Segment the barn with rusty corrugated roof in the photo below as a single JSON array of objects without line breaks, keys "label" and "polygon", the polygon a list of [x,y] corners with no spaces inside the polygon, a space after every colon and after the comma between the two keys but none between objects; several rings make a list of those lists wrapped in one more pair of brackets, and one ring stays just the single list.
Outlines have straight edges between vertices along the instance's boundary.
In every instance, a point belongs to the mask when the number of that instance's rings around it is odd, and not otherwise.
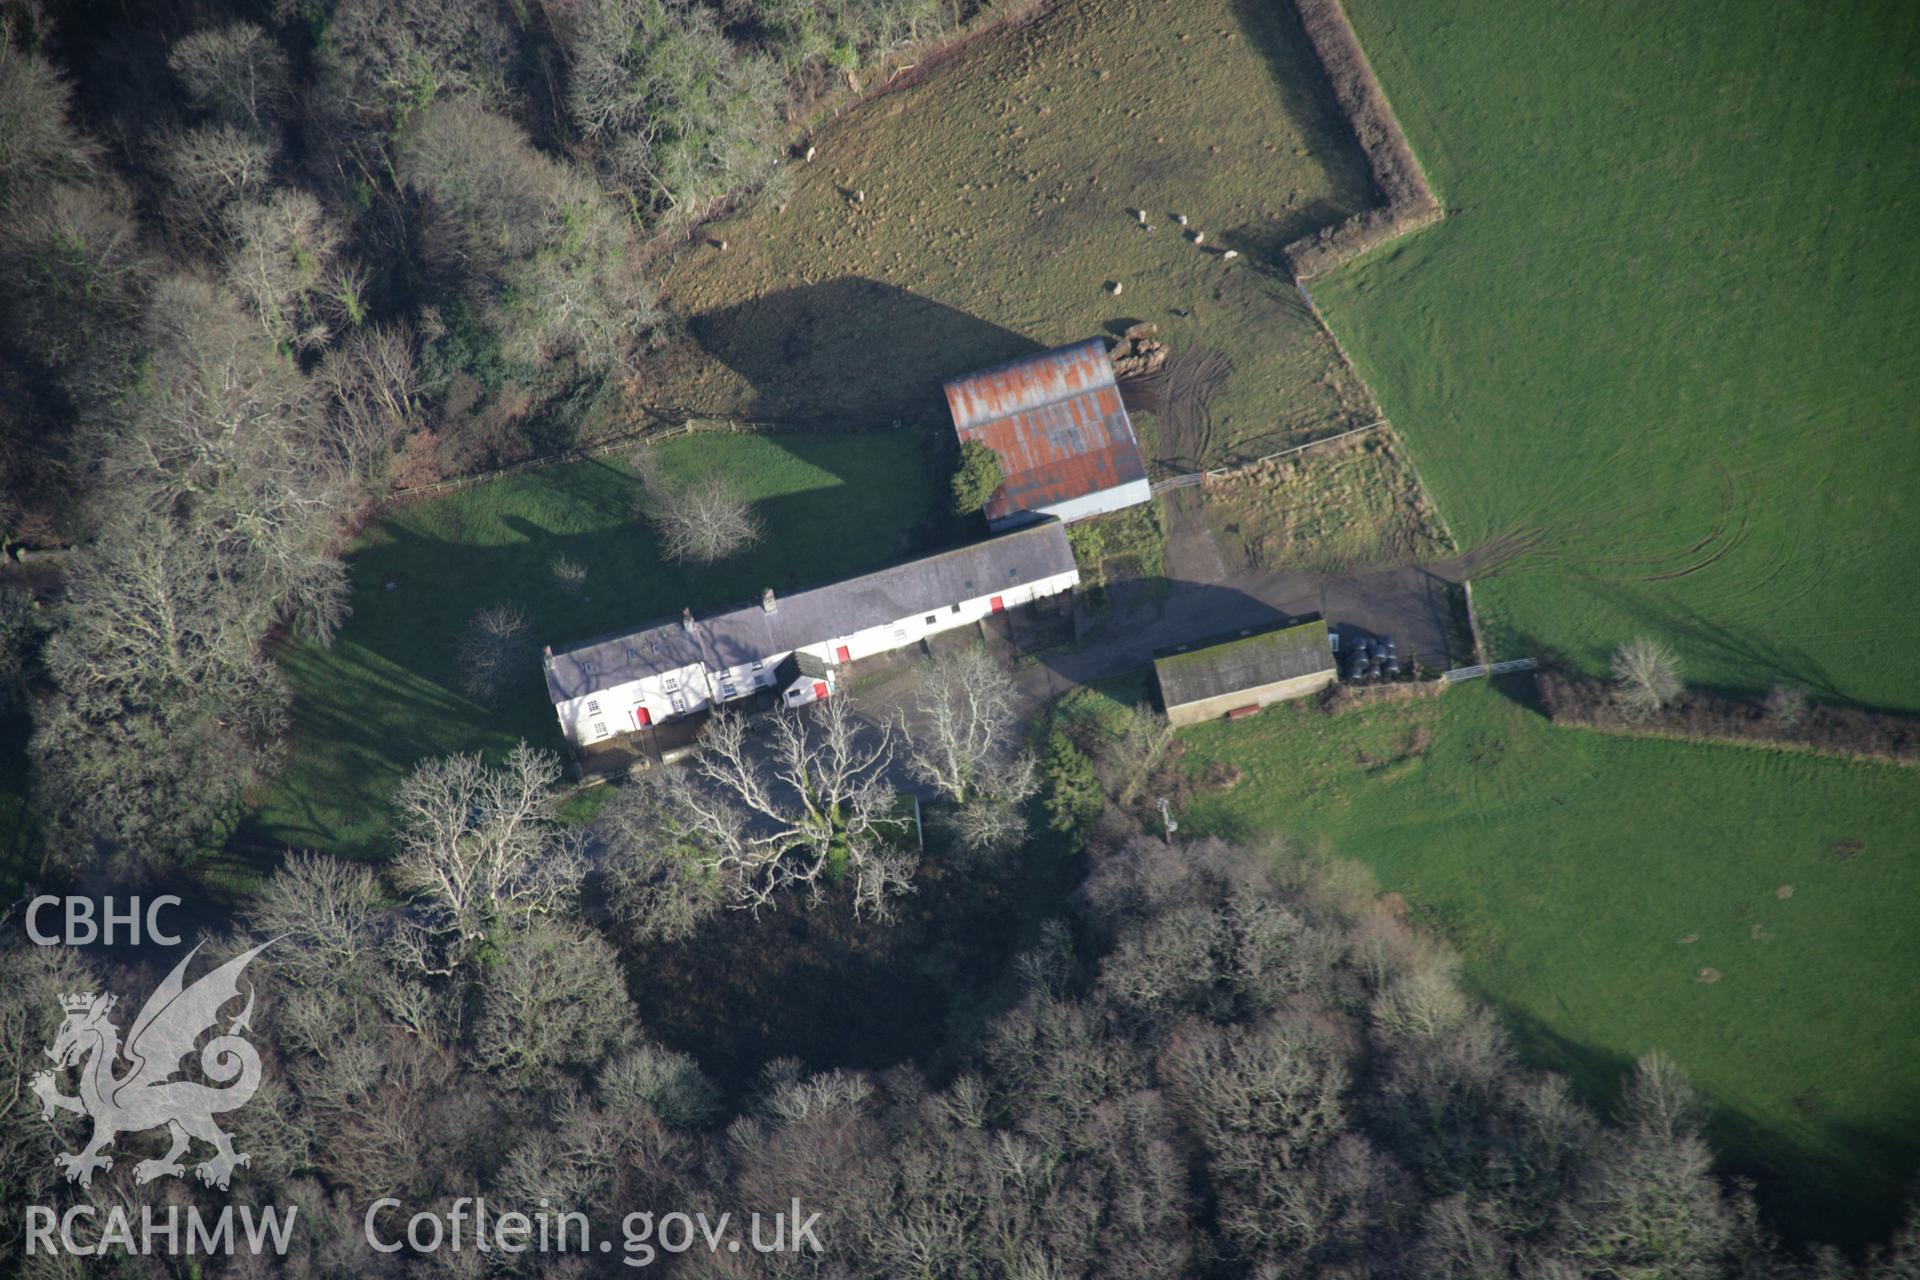
[{"label": "barn with rusty corrugated roof", "polygon": [[997,531],[1052,515],[1065,523],[1148,501],[1151,495],[1144,462],[1103,341],[1096,338],[1003,364],[946,382],[945,393],[960,442],[985,444],[999,457],[1004,479],[983,508],[990,527]]}]

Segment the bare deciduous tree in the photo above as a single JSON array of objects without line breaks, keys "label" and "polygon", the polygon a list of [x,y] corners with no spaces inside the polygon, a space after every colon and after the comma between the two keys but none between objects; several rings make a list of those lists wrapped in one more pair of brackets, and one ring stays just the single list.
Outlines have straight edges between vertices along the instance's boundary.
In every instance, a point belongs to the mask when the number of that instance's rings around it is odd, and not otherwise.
[{"label": "bare deciduous tree", "polygon": [[277,671],[257,654],[257,640],[266,615],[235,554],[200,531],[182,530],[173,520],[134,510],[117,517],[69,571],[68,588],[43,655],[55,690],[39,709],[31,751],[35,764],[35,803],[50,841],[66,861],[81,862],[93,855],[165,858],[185,853],[230,817],[231,807],[275,760],[287,713],[287,697]]},{"label": "bare deciduous tree", "polygon": [[271,180],[276,148],[271,142],[232,125],[216,124],[194,127],[176,135],[161,146],[160,163],[169,185],[161,210],[176,230],[210,248],[223,242],[229,233],[227,212],[242,200],[263,195]]},{"label": "bare deciduous tree", "polygon": [[47,60],[15,45],[11,23],[0,18],[0,210],[13,210],[26,195],[55,183],[83,178],[93,169],[97,148],[70,125],[70,89]]},{"label": "bare deciduous tree", "polygon": [[499,765],[489,765],[478,754],[461,754],[422,763],[399,787],[394,801],[398,817],[400,850],[392,869],[397,884],[417,897],[432,928],[456,939],[459,956],[511,929],[522,927],[534,917],[563,908],[575,898],[584,871],[583,834],[558,823],[560,759],[522,743]]},{"label": "bare deciduous tree", "polygon": [[346,613],[346,573],[332,551],[351,492],[333,457],[311,446],[324,427],[312,388],[226,298],[202,280],[177,276],[158,283],[149,302],[144,332],[150,359],[139,397],[128,397],[123,415],[91,425],[89,439],[100,454],[106,501],[186,520],[220,553],[223,572],[238,604],[251,614],[255,637],[273,620],[286,620],[325,643]]},{"label": "bare deciduous tree", "polygon": [[544,1080],[560,1069],[594,1067],[633,1033],[632,1011],[617,954],[597,933],[554,923],[534,924],[484,975],[481,1009],[470,1050],[476,1067],[531,1080]]},{"label": "bare deciduous tree", "polygon": [[0,314],[16,339],[55,372],[69,392],[91,412],[118,398],[139,347],[141,317],[151,268],[131,215],[132,196],[115,184],[59,185],[16,201],[0,221],[0,268],[9,284],[0,294]]},{"label": "bare deciduous tree", "polygon": [[904,724],[909,772],[917,779],[937,789],[946,798],[960,805],[981,792],[1000,794],[1007,783],[1018,780],[1018,772],[1009,768],[1016,756],[1017,690],[1011,678],[984,646],[978,645],[939,656],[921,675],[915,695],[912,718]]},{"label": "bare deciduous tree", "polygon": [[641,487],[635,511],[649,519],[660,537],[663,555],[669,560],[708,565],[729,557],[758,541],[764,530],[750,503],[727,475],[714,469],[682,481],[668,475],[650,448],[644,448],[633,456]]},{"label": "bare deciduous tree", "polygon": [[1616,649],[1612,662],[1612,672],[1620,705],[1629,716],[1638,719],[1650,718],[1678,696],[1682,689],[1678,659],[1671,649],[1656,639],[1643,636],[1624,642]]},{"label": "bare deciduous tree", "polygon": [[679,770],[665,775],[649,809],[659,837],[687,852],[724,879],[732,906],[757,910],[784,890],[803,887],[818,895],[826,879],[842,870],[850,878],[856,912],[885,918],[896,895],[910,891],[916,857],[903,849],[909,823],[895,816],[896,794],[885,778],[892,758],[892,731],[887,727],[867,728],[841,696],[799,710],[781,711],[766,721],[766,741],[759,740],[743,716],[722,710],[710,720],[699,754]]},{"label": "bare deciduous tree", "polygon": [[623,785],[602,810],[595,826],[607,850],[602,869],[613,914],[633,943],[674,943],[692,936],[701,923],[725,905],[731,893],[726,876],[712,858],[701,856],[707,842],[675,839],[689,815],[676,794],[683,780],[653,770]]},{"label": "bare deciduous tree", "polygon": [[1776,684],[1770,691],[1764,702],[1764,708],[1769,717],[1781,726],[1790,728],[1797,725],[1805,718],[1808,706],[1808,699],[1805,690],[1782,684]]},{"label": "bare deciduous tree", "polygon": [[417,420],[422,396],[421,380],[415,358],[413,334],[404,324],[359,327],[351,330],[335,349],[327,353],[316,372],[316,382],[327,397],[329,441],[344,470],[369,494],[390,478],[400,444]]},{"label": "bare deciduous tree", "polygon": [[1123,808],[1129,807],[1137,800],[1174,739],[1173,727],[1165,719],[1146,708],[1129,706],[1121,709],[1110,731],[1098,745],[1094,756],[1096,772],[1109,795]]},{"label": "bare deciduous tree", "polygon": [[459,639],[458,654],[463,690],[474,700],[485,703],[493,701],[502,682],[510,677],[529,649],[527,620],[519,608],[511,604],[500,604],[480,610],[470,618]]},{"label": "bare deciduous tree", "polygon": [[168,66],[180,81],[193,105],[224,123],[249,130],[260,137],[271,136],[290,97],[291,75],[286,53],[264,30],[248,21],[202,30],[178,40],[168,52]]},{"label": "bare deciduous tree", "polygon": [[635,342],[658,320],[654,290],[640,274],[627,220],[588,176],[533,149],[518,125],[469,101],[433,105],[407,134],[397,162],[402,182],[423,197],[422,238],[430,263],[478,299],[499,330],[505,353],[536,364],[565,353],[586,368],[606,373],[627,367]]},{"label": "bare deciduous tree", "polygon": [[354,324],[360,310],[360,287],[350,268],[339,262],[339,232],[313,196],[303,191],[282,189],[261,201],[246,201],[235,207],[230,219],[235,243],[227,277],[271,341],[285,348],[302,352],[319,350],[329,342],[336,323]]},{"label": "bare deciduous tree", "polygon": [[588,573],[587,567],[564,555],[554,556],[549,563],[549,570],[560,587],[570,594],[577,595],[583,591],[587,581]]},{"label": "bare deciduous tree", "polygon": [[287,859],[260,892],[248,914],[251,926],[259,936],[277,939],[270,961],[293,981],[306,986],[330,986],[366,982],[369,966],[383,954],[391,931],[380,885],[369,867],[314,854],[295,854]]}]

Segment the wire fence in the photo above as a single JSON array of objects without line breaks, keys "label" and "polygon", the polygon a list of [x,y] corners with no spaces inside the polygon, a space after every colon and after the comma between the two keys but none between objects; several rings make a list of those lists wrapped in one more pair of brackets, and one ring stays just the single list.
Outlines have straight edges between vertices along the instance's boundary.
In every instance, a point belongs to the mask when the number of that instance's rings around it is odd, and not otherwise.
[{"label": "wire fence", "polygon": [[[587,445],[549,452],[485,471],[465,474],[421,485],[394,488],[388,500],[398,501],[455,491],[510,476],[574,462],[586,461],[638,446],[694,434],[720,432],[740,434],[808,434],[822,429],[810,420],[783,421],[686,417],[671,425],[655,424]],[[897,419],[889,426],[880,425],[835,427],[840,434],[875,433],[904,429]]]},{"label": "wire fence", "polygon": [[1538,664],[1536,658],[1529,657],[1488,664],[1481,664],[1449,670],[1441,674],[1441,679],[1448,684],[1474,679],[1535,670]]},{"label": "wire fence", "polygon": [[1377,430],[1390,425],[1387,419],[1380,419],[1363,426],[1320,438],[1270,454],[1222,467],[1168,477],[1153,483],[1150,487],[1155,494],[1182,488],[1200,485],[1210,478],[1224,478],[1288,456]]}]

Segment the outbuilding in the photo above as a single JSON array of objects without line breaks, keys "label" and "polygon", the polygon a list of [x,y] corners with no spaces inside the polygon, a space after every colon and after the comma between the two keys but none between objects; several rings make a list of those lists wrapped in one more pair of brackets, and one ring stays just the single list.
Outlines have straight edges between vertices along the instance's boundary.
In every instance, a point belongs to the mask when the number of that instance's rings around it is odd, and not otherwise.
[{"label": "outbuilding", "polygon": [[999,531],[1053,516],[1065,523],[1146,502],[1152,497],[1145,466],[1104,342],[1097,338],[998,365],[945,383],[945,393],[959,442],[986,444],[1000,461],[1003,480],[983,508],[990,528]]},{"label": "outbuilding", "polygon": [[1169,723],[1178,727],[1311,694],[1333,683],[1338,675],[1325,620],[1317,617],[1308,620],[1278,623],[1198,640],[1156,652],[1154,666]]}]

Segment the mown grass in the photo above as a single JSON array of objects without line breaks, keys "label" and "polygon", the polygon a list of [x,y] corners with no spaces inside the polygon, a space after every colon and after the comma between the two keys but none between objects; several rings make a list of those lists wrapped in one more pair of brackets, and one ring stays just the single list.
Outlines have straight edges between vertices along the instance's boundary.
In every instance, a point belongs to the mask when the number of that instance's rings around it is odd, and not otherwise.
[{"label": "mown grass", "polygon": [[1920,458],[1909,427],[1920,378],[1920,259],[1912,251],[1911,194],[1920,187],[1920,127],[1914,109],[1920,26],[1902,0],[1872,0],[1840,10],[1805,0],[1761,7],[1721,0],[1677,7],[1640,0],[1568,6],[1504,0],[1467,7],[1352,0],[1348,12],[1451,218],[1312,285],[1316,300],[1411,449],[1422,476],[1463,546],[1520,529],[1544,534],[1544,554],[1475,585],[1482,623],[1501,656],[1552,648],[1594,671],[1620,638],[1647,631],[1674,641],[1698,681],[1751,691],[1781,680],[1868,705],[1920,709],[1920,682],[1901,655],[1915,640]]},{"label": "mown grass", "polygon": [[1181,817],[1184,831],[1243,839],[1279,832],[1364,863],[1461,949],[1466,977],[1505,1012],[1531,1058],[1571,1074],[1591,1099],[1610,1101],[1621,1069],[1654,1046],[1675,1055],[1716,1106],[1715,1143],[1733,1167],[1760,1177],[1766,1205],[1794,1233],[1850,1242],[1887,1233],[1920,1156],[1920,1025],[1913,1020],[1920,941],[1912,921],[1911,871],[1920,852],[1920,772],[1762,749],[1631,739],[1555,727],[1511,696],[1531,690],[1523,678],[1503,691],[1480,682],[1435,698],[1328,715],[1309,705],[1287,704],[1245,721],[1185,729],[1182,767],[1197,779],[1216,761],[1241,771],[1228,790],[1200,790]]},{"label": "mown grass", "polygon": [[[418,759],[458,751],[504,752],[521,738],[551,750],[562,747],[536,656],[531,653],[491,706],[480,706],[462,694],[455,642],[468,618],[485,606],[510,602],[526,613],[532,645],[563,645],[676,615],[683,606],[700,611],[757,597],[763,586],[789,589],[875,568],[956,535],[940,506],[942,479],[922,440],[904,432],[855,435],[697,435],[660,445],[669,477],[722,467],[755,502],[767,535],[739,557],[704,569],[663,563],[651,528],[631,515],[636,488],[630,468],[618,458],[562,466],[496,481],[393,510],[360,537],[347,558],[353,581],[352,617],[330,649],[293,645],[279,656],[296,698],[290,760],[240,839],[247,846],[315,848],[347,856],[376,857],[383,853],[390,789]],[[589,569],[583,589],[569,592],[551,572],[551,560],[563,555]]]},{"label": "mown grass", "polygon": [[[1210,464],[1266,452],[1369,419],[1372,402],[1301,304],[1278,260],[1284,242],[1375,201],[1363,160],[1334,108],[1303,35],[1285,7],[1209,0],[1169,7],[1140,0],[1081,0],[987,37],[919,81],[854,108],[815,135],[816,160],[791,164],[791,189],[751,213],[709,226],[672,266],[664,297],[689,319],[689,334],[650,373],[642,398],[697,412],[865,421],[898,418],[947,432],[940,382],[975,368],[1142,320],[1156,321],[1175,348],[1214,347],[1232,357],[1234,373],[1215,403]],[[1172,219],[1178,212],[1207,237],[1197,246]],[[1131,209],[1145,210],[1154,232],[1137,225]]]}]

